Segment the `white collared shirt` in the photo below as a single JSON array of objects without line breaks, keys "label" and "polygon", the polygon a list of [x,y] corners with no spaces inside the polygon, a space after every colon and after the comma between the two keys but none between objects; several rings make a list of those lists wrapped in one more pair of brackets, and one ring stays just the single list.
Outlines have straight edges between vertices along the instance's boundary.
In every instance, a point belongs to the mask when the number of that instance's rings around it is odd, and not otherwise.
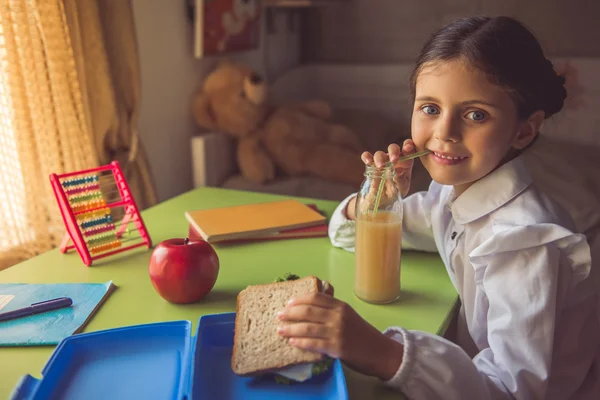
[{"label": "white collared shirt", "polygon": [[[383,332],[404,344],[404,358],[399,370],[386,384],[397,388],[412,399],[600,399],[600,287],[597,283],[597,273],[591,274],[590,250],[584,235],[573,233],[571,219],[535,187],[522,159],[518,157],[477,182],[455,200],[453,188],[433,182],[427,192],[416,193],[403,200],[403,248],[439,252],[461,300],[456,344],[433,334],[393,327]],[[330,221],[329,236],[334,246],[354,252],[354,221],[347,220],[342,213],[353,194],[338,206]]]}]

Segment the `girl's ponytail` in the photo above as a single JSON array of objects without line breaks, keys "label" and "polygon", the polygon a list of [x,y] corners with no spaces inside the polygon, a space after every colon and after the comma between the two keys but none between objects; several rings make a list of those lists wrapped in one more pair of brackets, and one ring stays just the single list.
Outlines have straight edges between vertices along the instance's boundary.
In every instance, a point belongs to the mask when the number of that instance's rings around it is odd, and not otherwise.
[{"label": "girl's ponytail", "polygon": [[543,102],[544,106],[543,109],[547,118],[559,112],[563,107],[567,94],[564,84],[565,84],[565,77],[557,74],[552,64],[549,60],[546,60],[546,71],[543,75],[542,81],[542,85],[544,89]]}]

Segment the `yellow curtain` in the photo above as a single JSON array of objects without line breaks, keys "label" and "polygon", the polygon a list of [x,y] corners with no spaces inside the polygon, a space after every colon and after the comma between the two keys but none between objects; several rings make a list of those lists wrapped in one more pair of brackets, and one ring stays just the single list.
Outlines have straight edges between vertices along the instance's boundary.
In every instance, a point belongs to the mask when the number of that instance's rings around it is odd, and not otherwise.
[{"label": "yellow curtain", "polygon": [[137,134],[137,117],[139,98],[139,71],[131,5],[129,1],[114,0],[98,2],[94,0],[0,0],[0,269],[50,249],[59,243],[65,231],[47,175],[84,169],[116,160],[120,161],[139,206],[144,208],[156,202],[150,171]]},{"label": "yellow curtain", "polygon": [[139,60],[132,6],[130,0],[63,0],[68,24],[70,30],[78,73],[82,88],[84,103],[92,125],[92,132],[100,163],[106,164],[115,159],[120,162],[138,206],[143,209],[156,204],[156,195],[147,157],[140,140],[137,127],[140,101],[140,81]]}]

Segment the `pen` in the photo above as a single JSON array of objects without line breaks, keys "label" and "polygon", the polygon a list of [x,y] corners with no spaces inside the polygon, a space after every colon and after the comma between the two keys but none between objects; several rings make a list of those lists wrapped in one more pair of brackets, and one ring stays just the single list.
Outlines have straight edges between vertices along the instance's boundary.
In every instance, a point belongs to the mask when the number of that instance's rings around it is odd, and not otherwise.
[{"label": "pen", "polygon": [[72,300],[66,297],[62,297],[54,299],[36,303],[30,305],[30,306],[6,312],[0,314],[0,321],[5,321],[13,319],[32,315],[46,312],[70,306],[72,305]]}]

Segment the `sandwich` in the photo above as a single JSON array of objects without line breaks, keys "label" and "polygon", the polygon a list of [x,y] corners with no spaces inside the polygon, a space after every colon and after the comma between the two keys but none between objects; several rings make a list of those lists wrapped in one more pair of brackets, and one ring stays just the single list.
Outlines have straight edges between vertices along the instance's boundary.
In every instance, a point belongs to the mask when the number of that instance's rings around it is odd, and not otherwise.
[{"label": "sandwich", "polygon": [[237,299],[233,352],[231,362],[231,366],[234,373],[239,376],[251,376],[255,377],[270,374],[275,375],[277,381],[281,383],[289,383],[288,379],[299,382],[306,381],[315,375],[325,372],[331,364],[332,360],[323,354],[296,348],[290,345],[287,339],[280,336],[277,332],[277,326],[282,322],[277,319],[277,313],[285,308],[290,298],[307,294],[321,292],[333,295],[333,287],[327,281],[323,281],[314,276],[300,278],[289,273],[284,279],[279,279],[274,283],[249,286],[240,292]]}]

